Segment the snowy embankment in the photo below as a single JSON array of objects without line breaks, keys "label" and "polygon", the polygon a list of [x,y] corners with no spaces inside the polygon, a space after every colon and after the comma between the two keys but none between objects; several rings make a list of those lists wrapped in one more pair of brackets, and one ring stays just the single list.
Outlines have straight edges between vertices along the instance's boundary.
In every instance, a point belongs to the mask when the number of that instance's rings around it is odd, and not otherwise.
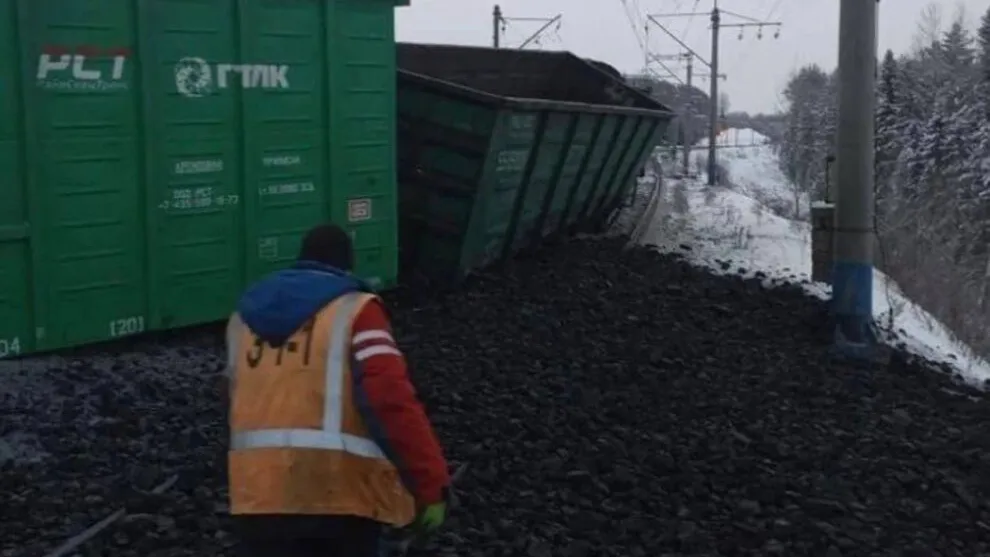
[{"label": "snowy embankment", "polygon": [[[704,175],[697,180],[668,180],[664,190],[665,197],[651,227],[642,237],[643,243],[656,245],[665,251],[687,250],[689,259],[718,271],[737,272],[741,267],[747,275],[762,272],[770,278],[784,278],[804,283],[808,292],[826,299],[830,294],[830,286],[811,282],[811,232],[807,217],[809,202],[807,195],[796,193],[781,171],[773,147],[756,147],[722,148],[719,152],[719,164],[727,171],[729,187],[707,188]],[[953,334],[924,310],[905,297],[895,283],[881,272],[874,271],[874,311],[878,324],[893,323],[894,336],[911,351],[926,358],[951,364],[967,382],[980,385],[990,379],[990,363],[975,357],[970,349],[956,341]],[[729,130],[720,136],[719,145],[765,143],[767,138],[752,130]],[[706,151],[691,154],[696,167],[702,168]]]}]

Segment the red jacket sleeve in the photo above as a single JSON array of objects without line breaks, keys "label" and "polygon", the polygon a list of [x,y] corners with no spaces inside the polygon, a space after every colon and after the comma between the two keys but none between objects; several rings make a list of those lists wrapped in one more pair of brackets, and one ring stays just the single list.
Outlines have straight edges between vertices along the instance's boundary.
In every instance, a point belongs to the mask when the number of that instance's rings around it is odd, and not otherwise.
[{"label": "red jacket sleeve", "polygon": [[376,300],[366,304],[355,320],[352,329],[352,352],[354,360],[362,367],[362,379],[359,388],[363,391],[375,420],[404,474],[404,479],[414,485],[408,486],[419,504],[428,505],[442,500],[443,490],[450,482],[447,464],[437,438],[409,378],[405,357],[399,349],[393,337],[389,320],[382,305]]}]

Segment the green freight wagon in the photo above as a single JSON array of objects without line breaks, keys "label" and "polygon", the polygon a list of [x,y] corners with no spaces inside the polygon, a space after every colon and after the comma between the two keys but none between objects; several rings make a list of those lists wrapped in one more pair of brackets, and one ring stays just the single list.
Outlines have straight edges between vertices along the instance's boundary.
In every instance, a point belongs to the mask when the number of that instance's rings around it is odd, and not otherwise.
[{"label": "green freight wagon", "polygon": [[398,48],[398,104],[401,255],[403,268],[443,282],[459,279],[475,269],[505,259],[525,248],[535,246],[545,237],[600,226],[634,186],[636,173],[665,132],[673,115],[670,110],[624,82],[620,74],[605,64],[583,60],[569,53],[399,43]]},{"label": "green freight wagon", "polygon": [[347,225],[355,238],[359,274],[388,286],[397,275],[397,228],[395,171],[395,65],[394,10],[398,0],[6,0],[0,4],[0,304],[0,357],[85,344],[141,332],[221,320],[230,312],[245,283],[294,259],[301,234],[311,225],[331,219]]}]

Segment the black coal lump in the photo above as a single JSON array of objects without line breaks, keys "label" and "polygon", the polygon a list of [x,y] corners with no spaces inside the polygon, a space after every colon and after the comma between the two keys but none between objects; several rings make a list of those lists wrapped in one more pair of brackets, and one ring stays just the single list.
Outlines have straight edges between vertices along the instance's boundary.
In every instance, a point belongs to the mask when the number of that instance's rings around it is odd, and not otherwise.
[{"label": "black coal lump", "polygon": [[[623,250],[622,239],[586,239],[561,245],[475,277],[450,293],[413,285],[390,297],[397,332],[417,385],[451,461],[471,464],[458,486],[461,506],[424,554],[446,556],[616,557],[801,555],[839,557],[902,555],[990,556],[990,413],[985,395],[958,382],[944,367],[896,349],[889,364],[867,367],[831,361],[827,305],[789,284],[767,288],[759,277],[722,276],[646,248]],[[164,343],[138,342],[122,353],[4,363],[0,374],[0,495],[0,556],[38,556],[124,504],[132,513],[77,551],[84,556],[160,557],[233,554],[225,492],[226,391],[219,334],[176,335]],[[166,495],[154,496],[147,490],[174,473],[181,479]]]}]

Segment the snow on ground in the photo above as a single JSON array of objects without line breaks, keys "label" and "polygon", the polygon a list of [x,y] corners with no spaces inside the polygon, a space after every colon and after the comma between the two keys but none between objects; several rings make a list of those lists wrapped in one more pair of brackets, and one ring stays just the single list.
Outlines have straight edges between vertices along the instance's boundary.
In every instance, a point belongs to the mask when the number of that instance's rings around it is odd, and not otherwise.
[{"label": "snow on ground", "polygon": [[[716,144],[719,148],[718,160],[729,171],[734,190],[751,198],[778,214],[800,219],[807,219],[810,207],[810,199],[808,195],[797,191],[790,183],[781,170],[773,153],[769,138],[751,129],[730,129],[717,136]],[[699,149],[692,153],[693,165],[703,169],[707,163],[707,149],[708,142],[707,138],[698,144]],[[753,147],[753,145],[765,145],[765,147]]]},{"label": "snow on ground", "polygon": [[[777,157],[770,146],[753,148],[719,150],[719,162],[728,173],[729,187],[707,188],[704,176],[697,180],[676,180],[667,178],[664,190],[665,199],[641,241],[667,251],[681,251],[683,246],[690,246],[686,256],[719,272],[742,270],[748,275],[761,271],[769,277],[805,281],[809,293],[827,299],[831,288],[821,283],[810,283],[811,264],[810,225],[807,221],[807,197],[795,203],[793,190],[777,165]],[[990,363],[973,356],[968,348],[958,343],[950,332],[926,312],[905,297],[895,283],[879,271],[874,271],[874,313],[879,323],[887,324],[892,316],[894,328],[908,348],[921,356],[952,364],[964,379],[978,385],[990,379]],[[753,130],[729,130],[720,137],[720,142],[751,143],[766,139]],[[724,270],[723,261],[732,261],[733,267]],[[694,157],[705,157],[700,150]],[[800,215],[800,220],[792,220],[795,214]]]}]

